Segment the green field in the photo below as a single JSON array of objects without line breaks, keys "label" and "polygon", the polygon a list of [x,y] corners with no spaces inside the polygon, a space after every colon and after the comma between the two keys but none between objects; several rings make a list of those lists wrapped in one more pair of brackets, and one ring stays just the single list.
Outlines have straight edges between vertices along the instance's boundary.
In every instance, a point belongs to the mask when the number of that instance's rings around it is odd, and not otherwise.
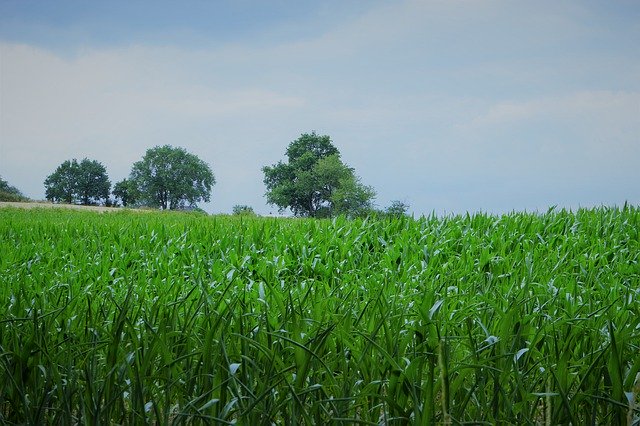
[{"label": "green field", "polygon": [[626,206],[622,209],[607,208],[539,214],[516,213],[499,217],[482,214],[441,218],[319,221],[295,219],[211,217],[191,214],[150,214],[0,209],[0,423],[42,424],[403,424],[462,423],[485,424],[627,424],[640,422],[639,397],[640,345],[640,209]]}]

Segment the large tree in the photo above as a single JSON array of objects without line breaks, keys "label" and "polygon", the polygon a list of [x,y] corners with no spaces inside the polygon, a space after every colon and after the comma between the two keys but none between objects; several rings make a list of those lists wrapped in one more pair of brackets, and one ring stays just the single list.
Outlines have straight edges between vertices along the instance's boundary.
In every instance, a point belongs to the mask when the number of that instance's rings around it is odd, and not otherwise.
[{"label": "large tree", "polygon": [[97,161],[84,158],[80,163],[75,159],[65,161],[50,175],[46,179],[44,183],[46,191],[45,195],[46,199],[54,202],[75,203],[86,205],[98,204],[107,200],[109,196],[111,184],[108,178],[104,165]]},{"label": "large tree", "polygon": [[212,187],[215,183],[215,177],[208,164],[182,148],[165,145],[148,149],[142,160],[134,163],[129,179],[133,182],[138,193],[138,201],[145,205],[167,209],[179,209],[187,205],[194,206],[200,201],[209,201]]},{"label": "large tree", "polygon": [[266,196],[269,204],[275,205],[282,211],[288,208],[297,216],[318,217],[327,217],[339,214],[358,215],[370,208],[375,194],[372,188],[362,185],[359,178],[354,174],[354,170],[341,161],[338,149],[333,145],[329,136],[321,136],[313,132],[309,134],[303,134],[289,145],[286,151],[287,161],[264,167],[264,182],[267,188]]}]

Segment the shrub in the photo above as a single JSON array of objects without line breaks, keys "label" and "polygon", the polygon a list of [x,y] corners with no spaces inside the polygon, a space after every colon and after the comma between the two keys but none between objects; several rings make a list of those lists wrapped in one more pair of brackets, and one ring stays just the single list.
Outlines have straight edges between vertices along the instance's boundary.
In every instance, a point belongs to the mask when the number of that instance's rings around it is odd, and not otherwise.
[{"label": "shrub", "polygon": [[253,208],[247,205],[235,205],[233,208],[233,215],[250,216],[256,216],[256,214],[253,209]]}]

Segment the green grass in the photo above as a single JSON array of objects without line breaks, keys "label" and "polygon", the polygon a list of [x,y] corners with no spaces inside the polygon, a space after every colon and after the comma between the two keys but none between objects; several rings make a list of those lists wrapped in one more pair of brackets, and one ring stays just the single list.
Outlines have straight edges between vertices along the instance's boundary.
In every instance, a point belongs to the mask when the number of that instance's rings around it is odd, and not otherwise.
[{"label": "green grass", "polygon": [[125,213],[101,214],[77,211],[0,209],[0,422],[26,424],[290,424],[565,424],[638,424],[640,353],[640,209],[627,206],[623,209],[552,211],[545,214],[476,215],[442,218],[335,221]]}]

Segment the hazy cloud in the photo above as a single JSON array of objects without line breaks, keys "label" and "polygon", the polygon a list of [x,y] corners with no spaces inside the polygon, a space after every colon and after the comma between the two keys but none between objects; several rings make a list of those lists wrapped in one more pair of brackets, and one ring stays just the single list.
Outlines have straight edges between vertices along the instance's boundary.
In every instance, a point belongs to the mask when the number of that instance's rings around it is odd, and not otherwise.
[{"label": "hazy cloud", "polygon": [[[640,157],[640,57],[633,41],[640,37],[640,28],[634,21],[638,7],[604,6],[579,2],[516,3],[501,1],[417,1],[344,4],[345,16],[340,16],[340,1],[321,9],[300,9],[287,19],[253,13],[245,15],[263,23],[235,31],[231,22],[225,32],[206,34],[206,26],[194,23],[192,36],[169,40],[132,31],[128,42],[103,40],[95,43],[48,46],[46,42],[20,42],[18,29],[0,41],[0,174],[34,198],[44,197],[43,180],[62,160],[86,157],[102,160],[114,182],[128,175],[131,166],[149,147],[166,143],[186,148],[212,165],[218,181],[208,211],[230,211],[234,204],[251,204],[262,214],[275,210],[264,204],[261,167],[282,158],[287,144],[302,133],[313,130],[330,135],[349,164],[378,191],[381,207],[396,198],[409,202],[417,213],[436,211],[543,209],[552,204],[570,206],[640,201],[638,161]],[[74,31],[92,33],[78,21]],[[96,21],[96,27],[108,28],[111,21]],[[117,23],[125,33],[131,24]]]}]

